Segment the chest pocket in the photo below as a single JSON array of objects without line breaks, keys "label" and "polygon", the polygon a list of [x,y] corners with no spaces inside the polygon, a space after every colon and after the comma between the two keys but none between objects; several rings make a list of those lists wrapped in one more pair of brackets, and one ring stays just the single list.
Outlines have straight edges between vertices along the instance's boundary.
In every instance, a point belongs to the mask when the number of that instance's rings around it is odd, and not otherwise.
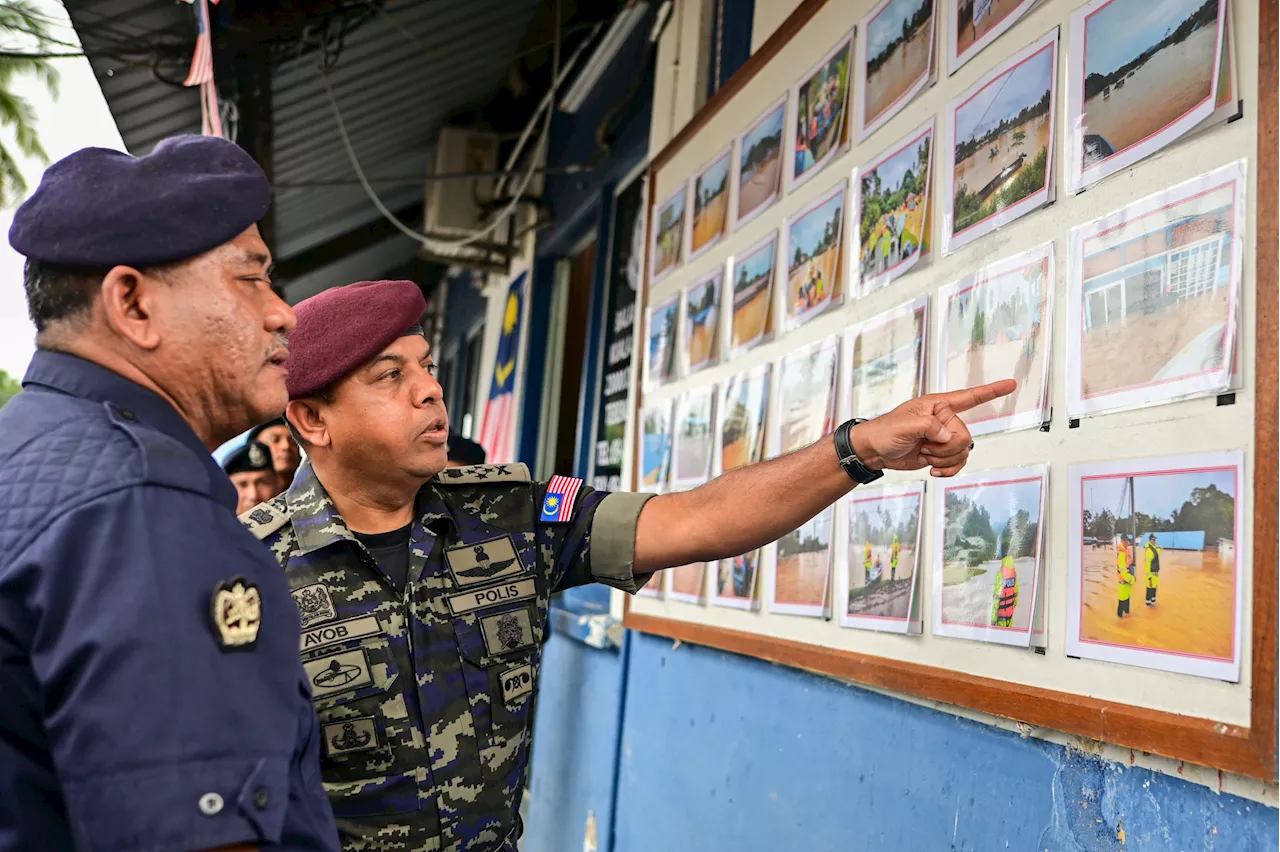
[{"label": "chest pocket", "polygon": [[319,722],[324,780],[336,818],[351,819],[416,810],[419,806],[418,786],[410,765],[415,735],[408,716],[390,640],[376,614],[369,614],[303,629],[301,657]]},{"label": "chest pocket", "polygon": [[528,730],[543,633],[537,602],[531,600],[454,618],[454,624],[470,706],[481,752],[481,760],[486,777],[505,777],[522,765],[527,748]]}]

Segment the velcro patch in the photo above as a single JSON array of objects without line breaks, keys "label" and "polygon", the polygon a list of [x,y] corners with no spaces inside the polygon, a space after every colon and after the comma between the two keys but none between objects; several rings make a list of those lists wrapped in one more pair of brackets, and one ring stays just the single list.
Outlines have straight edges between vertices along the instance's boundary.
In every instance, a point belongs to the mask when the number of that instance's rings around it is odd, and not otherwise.
[{"label": "velcro patch", "polygon": [[438,474],[437,483],[446,486],[524,482],[532,481],[526,464],[520,463],[508,463],[491,465],[477,465],[458,468],[447,468]]},{"label": "velcro patch", "polygon": [[583,482],[579,479],[554,475],[548,483],[540,518],[541,523],[567,523],[573,520],[573,511],[577,496]]},{"label": "velcro patch", "polygon": [[490,655],[495,656],[510,653],[532,647],[535,643],[533,628],[532,608],[528,606],[509,612],[480,617],[480,624],[486,648]]},{"label": "velcro patch", "polygon": [[304,663],[304,670],[312,688],[313,698],[317,699],[338,693],[352,691],[372,684],[373,680],[367,657],[363,649],[357,649],[321,657]]},{"label": "velcro patch", "polygon": [[531,692],[534,687],[534,676],[532,664],[527,663],[512,668],[500,674],[504,703],[509,703]]},{"label": "velcro patch", "polygon": [[536,587],[533,577],[482,589],[450,595],[446,599],[451,612],[455,616],[492,606],[530,599],[536,595]]},{"label": "velcro patch", "polygon": [[379,745],[377,726],[374,717],[358,717],[325,724],[322,727],[322,737],[324,741],[326,752],[329,756],[335,756],[374,749]]},{"label": "velcro patch", "polygon": [[382,628],[376,616],[368,615],[349,619],[304,631],[301,635],[300,651],[314,650],[347,641],[383,633]]},{"label": "velcro patch", "polygon": [[262,540],[285,525],[290,519],[289,515],[274,505],[274,501],[267,501],[258,505],[238,517],[240,521],[257,539]]},{"label": "velcro patch", "polygon": [[480,584],[523,573],[524,569],[510,537],[502,537],[482,542],[457,546],[446,551],[445,558],[456,584],[461,587]]},{"label": "velcro patch", "polygon": [[302,627],[307,628],[312,624],[331,620],[336,618],[336,611],[328,587],[322,583],[316,583],[294,589],[291,593],[299,612]]}]

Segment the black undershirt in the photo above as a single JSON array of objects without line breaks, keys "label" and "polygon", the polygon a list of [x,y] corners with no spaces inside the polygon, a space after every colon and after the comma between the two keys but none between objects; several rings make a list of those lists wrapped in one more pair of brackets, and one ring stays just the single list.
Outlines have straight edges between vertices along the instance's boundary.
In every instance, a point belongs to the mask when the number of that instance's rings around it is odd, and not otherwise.
[{"label": "black undershirt", "polygon": [[398,589],[404,589],[407,584],[410,559],[409,554],[409,545],[412,526],[412,522],[399,529],[376,534],[353,533],[358,541],[370,552],[383,572],[388,576]]}]

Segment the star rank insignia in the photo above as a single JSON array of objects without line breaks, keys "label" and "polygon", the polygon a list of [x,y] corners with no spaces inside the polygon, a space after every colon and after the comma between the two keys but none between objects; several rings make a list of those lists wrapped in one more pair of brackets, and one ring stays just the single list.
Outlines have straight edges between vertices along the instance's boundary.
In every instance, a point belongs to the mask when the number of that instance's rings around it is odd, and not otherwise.
[{"label": "star rank insignia", "polygon": [[215,588],[211,604],[211,616],[219,645],[224,650],[237,650],[251,648],[256,642],[261,622],[262,606],[259,588],[241,576],[224,581]]}]

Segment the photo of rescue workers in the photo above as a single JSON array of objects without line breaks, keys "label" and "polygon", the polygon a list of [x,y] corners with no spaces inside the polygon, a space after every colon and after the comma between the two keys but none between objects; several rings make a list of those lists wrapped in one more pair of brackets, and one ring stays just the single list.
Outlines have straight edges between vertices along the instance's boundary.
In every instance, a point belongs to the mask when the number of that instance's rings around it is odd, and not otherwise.
[{"label": "photo of rescue workers", "polygon": [[730,354],[737,354],[754,346],[765,339],[772,331],[772,307],[778,236],[777,232],[772,232],[768,237],[746,250],[733,263],[733,296],[730,332]]},{"label": "photo of rescue workers", "polygon": [[848,497],[849,529],[847,568],[847,594],[841,620],[843,625],[906,633],[917,587],[921,515],[923,500],[923,483],[916,483],[908,486],[880,489],[858,489]]},{"label": "photo of rescue workers", "polygon": [[720,327],[719,322],[720,312],[719,307],[724,275],[723,266],[692,285],[685,292],[685,320],[683,328],[683,347],[686,375],[690,375],[716,363],[719,358]]},{"label": "photo of rescue workers", "polygon": [[857,106],[859,120],[859,139],[863,140],[909,103],[930,78],[933,62],[935,8],[937,0],[883,0],[863,21],[858,30],[863,65],[862,78],[865,82]]},{"label": "photo of rescue workers", "polygon": [[1046,203],[1051,179],[1057,40],[1056,27],[1050,35],[1001,66],[952,103],[948,110],[952,145],[943,209],[945,213],[944,252],[950,251]]},{"label": "photo of rescue workers", "polygon": [[729,208],[729,173],[732,160],[730,147],[726,147],[693,179],[693,213],[689,259],[696,257],[715,245],[726,232]]},{"label": "photo of rescue workers", "polygon": [[844,240],[845,199],[847,182],[841,181],[835,188],[796,214],[787,227],[788,278],[784,296],[785,326],[790,330],[838,303],[842,295],[841,278],[841,250]]},{"label": "photo of rescue workers", "polygon": [[[1073,84],[1082,86],[1083,102],[1071,126],[1079,127],[1072,155],[1078,164],[1072,173],[1083,176],[1073,191],[1158,150],[1208,117],[1215,109],[1227,0],[1111,0],[1082,9],[1073,16],[1073,37],[1083,38],[1083,50],[1073,49]],[[1114,167],[1106,166],[1114,158],[1119,158]],[[1133,156],[1118,156],[1133,151]]]},{"label": "photo of rescue workers", "polygon": [[1040,569],[1041,531],[1045,477],[1043,468],[1028,468],[958,477],[942,487],[938,537],[941,547],[936,560],[934,634],[1029,646]]},{"label": "photo of rescue workers", "polygon": [[908,271],[928,249],[928,208],[932,175],[933,120],[878,160],[854,172],[854,189],[857,194],[858,278],[857,298],[864,296]]},{"label": "photo of rescue workers", "polygon": [[785,130],[787,99],[784,97],[766,111],[738,140],[739,163],[736,225],[740,226],[754,218],[777,199],[781,190],[784,129]]},{"label": "photo of rescue workers", "polygon": [[[1072,486],[1080,502],[1072,583],[1078,591],[1079,605],[1072,634],[1081,655],[1095,656],[1101,647],[1151,652],[1133,656],[1109,654],[1101,658],[1183,672],[1187,663],[1194,665],[1190,673],[1234,680],[1238,675],[1239,568],[1236,551],[1239,525],[1238,494],[1240,475],[1239,454],[1217,454],[1212,458],[1187,457],[1076,468],[1072,472]],[[1196,660],[1227,664],[1226,678],[1221,666],[1206,672],[1193,669]]]},{"label": "photo of rescue workers", "polygon": [[796,121],[793,134],[791,189],[797,187],[818,172],[838,151],[847,141],[848,119],[849,71],[853,40],[851,35],[845,38],[813,71],[794,87],[792,95],[796,105]]}]

